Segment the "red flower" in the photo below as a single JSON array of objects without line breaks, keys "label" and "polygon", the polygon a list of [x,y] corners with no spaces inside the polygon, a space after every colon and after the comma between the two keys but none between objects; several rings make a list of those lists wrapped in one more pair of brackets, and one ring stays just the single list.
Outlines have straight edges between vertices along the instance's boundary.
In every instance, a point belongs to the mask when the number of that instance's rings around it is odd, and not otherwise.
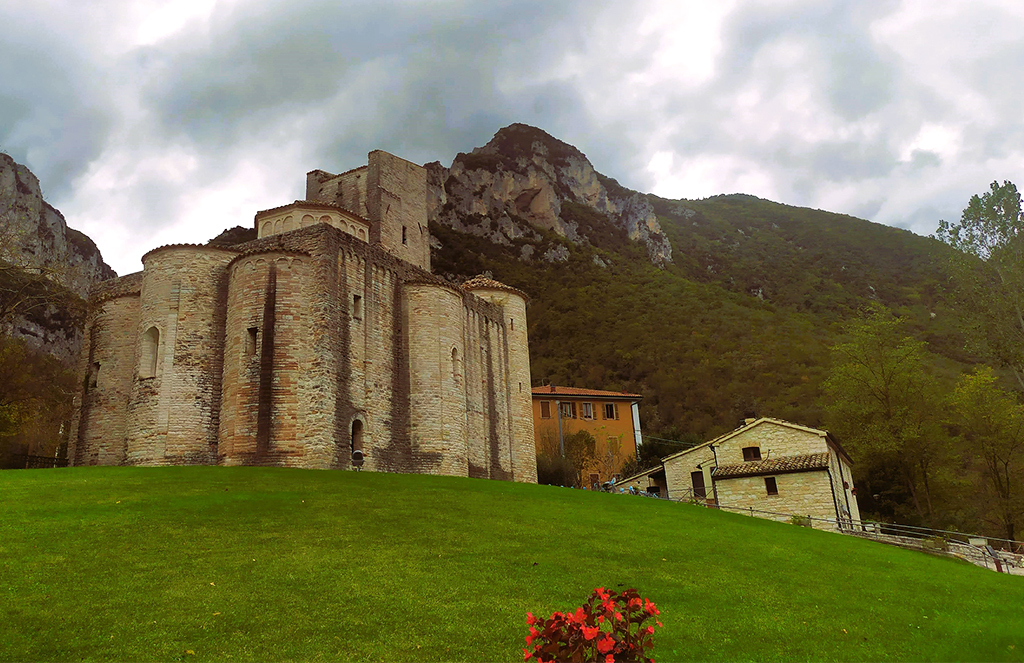
[{"label": "red flower", "polygon": [[604,615],[598,615],[597,620],[598,623],[602,623],[606,620],[605,619]]},{"label": "red flower", "polygon": [[623,619],[623,617],[621,613],[617,612],[613,614],[615,615],[614,616],[617,621],[622,621]]},{"label": "red flower", "polygon": [[568,617],[569,620],[578,624],[583,624],[585,620],[585,613],[584,608],[580,607],[576,610],[575,614]]},{"label": "red flower", "polygon": [[613,639],[606,634],[597,644],[597,649],[599,653],[604,654],[610,652],[613,648],[615,643]]},{"label": "red flower", "polygon": [[524,649],[523,648],[524,656],[524,661],[530,660],[529,659],[533,656],[532,655],[528,650]]},{"label": "red flower", "polygon": [[646,629],[646,630],[648,634],[652,634],[654,633],[654,629],[652,626],[648,626]]},{"label": "red flower", "polygon": [[656,621],[657,626],[659,627],[663,627],[663,625],[660,621]]},{"label": "red flower", "polygon": [[606,663],[614,663],[614,658],[613,654],[608,653],[606,657],[605,662]]},{"label": "red flower", "polygon": [[531,626],[535,624],[539,621],[532,613],[533,612],[527,612],[526,617],[527,615],[527,624]]},{"label": "red flower", "polygon": [[599,627],[595,626],[594,627],[582,626],[582,630],[584,637],[587,641],[594,639],[600,631]]},{"label": "red flower", "polygon": [[642,604],[640,598],[634,598],[629,600],[628,605],[630,609],[636,608],[640,608]]},{"label": "red flower", "polygon": [[649,599],[644,599],[645,603],[644,608],[647,613],[651,615],[660,615],[660,611],[656,607]]}]

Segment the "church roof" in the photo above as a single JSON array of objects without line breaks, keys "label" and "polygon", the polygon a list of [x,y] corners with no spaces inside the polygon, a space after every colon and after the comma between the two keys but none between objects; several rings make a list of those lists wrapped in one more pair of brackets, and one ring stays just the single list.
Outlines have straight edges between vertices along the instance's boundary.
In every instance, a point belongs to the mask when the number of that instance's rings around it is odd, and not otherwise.
[{"label": "church roof", "polygon": [[530,299],[526,293],[516,288],[507,285],[488,277],[481,275],[477,275],[466,281],[461,286],[464,290],[469,291],[480,289],[491,289],[502,290],[514,293],[528,300]]}]

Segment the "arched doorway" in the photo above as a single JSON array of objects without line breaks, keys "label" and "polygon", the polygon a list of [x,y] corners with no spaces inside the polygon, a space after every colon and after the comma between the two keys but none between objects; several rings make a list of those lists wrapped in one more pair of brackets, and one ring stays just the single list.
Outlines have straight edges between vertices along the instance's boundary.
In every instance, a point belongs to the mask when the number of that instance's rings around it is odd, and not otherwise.
[{"label": "arched doorway", "polygon": [[351,444],[351,451],[354,455],[355,451],[363,452],[363,444],[364,426],[362,421],[356,418],[352,423],[350,440]]}]

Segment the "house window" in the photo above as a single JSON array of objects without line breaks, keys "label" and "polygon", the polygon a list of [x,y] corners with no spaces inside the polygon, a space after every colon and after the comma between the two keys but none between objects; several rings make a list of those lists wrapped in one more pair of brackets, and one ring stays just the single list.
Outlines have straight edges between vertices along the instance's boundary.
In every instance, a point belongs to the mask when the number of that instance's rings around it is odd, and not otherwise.
[{"label": "house window", "polygon": [[582,406],[582,419],[594,419],[594,414],[593,403],[585,402],[581,404]]},{"label": "house window", "polygon": [[141,358],[139,373],[139,378],[151,378],[156,376],[160,335],[159,331],[155,326],[150,328],[144,333],[143,338]]},{"label": "house window", "polygon": [[245,341],[245,354],[248,356],[252,356],[256,355],[258,347],[258,327],[251,327],[247,329],[247,333]]},{"label": "house window", "polygon": [[757,461],[761,460],[761,455],[759,447],[746,447],[742,449],[743,456],[744,462],[751,461]]},{"label": "house window", "polygon": [[768,496],[778,495],[778,490],[776,481],[776,477],[766,477],[765,480],[766,491]]},{"label": "house window", "polygon": [[550,403],[549,401],[540,401],[540,408],[541,418],[551,418]]},{"label": "house window", "polygon": [[362,297],[359,295],[353,295],[353,312],[352,314],[354,319],[361,320],[363,316],[363,310]]},{"label": "house window", "polygon": [[560,410],[562,418],[577,418],[577,410],[575,402],[566,402],[564,403],[560,403]]},{"label": "house window", "polygon": [[613,420],[619,419],[618,409],[618,405],[615,403],[605,403],[604,406],[604,419]]}]

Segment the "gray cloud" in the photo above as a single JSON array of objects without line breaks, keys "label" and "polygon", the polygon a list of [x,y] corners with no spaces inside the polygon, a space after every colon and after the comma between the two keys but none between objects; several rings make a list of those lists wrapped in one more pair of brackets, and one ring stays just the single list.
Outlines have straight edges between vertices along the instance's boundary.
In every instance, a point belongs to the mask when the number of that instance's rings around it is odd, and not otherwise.
[{"label": "gray cloud", "polygon": [[103,74],[70,43],[54,39],[44,25],[32,20],[30,16],[0,8],[0,19],[4,24],[5,37],[0,42],[0,133],[0,147],[22,163],[29,163],[41,181],[47,194],[59,196],[69,191],[73,181],[101,151],[114,121],[117,112],[96,87]]}]

